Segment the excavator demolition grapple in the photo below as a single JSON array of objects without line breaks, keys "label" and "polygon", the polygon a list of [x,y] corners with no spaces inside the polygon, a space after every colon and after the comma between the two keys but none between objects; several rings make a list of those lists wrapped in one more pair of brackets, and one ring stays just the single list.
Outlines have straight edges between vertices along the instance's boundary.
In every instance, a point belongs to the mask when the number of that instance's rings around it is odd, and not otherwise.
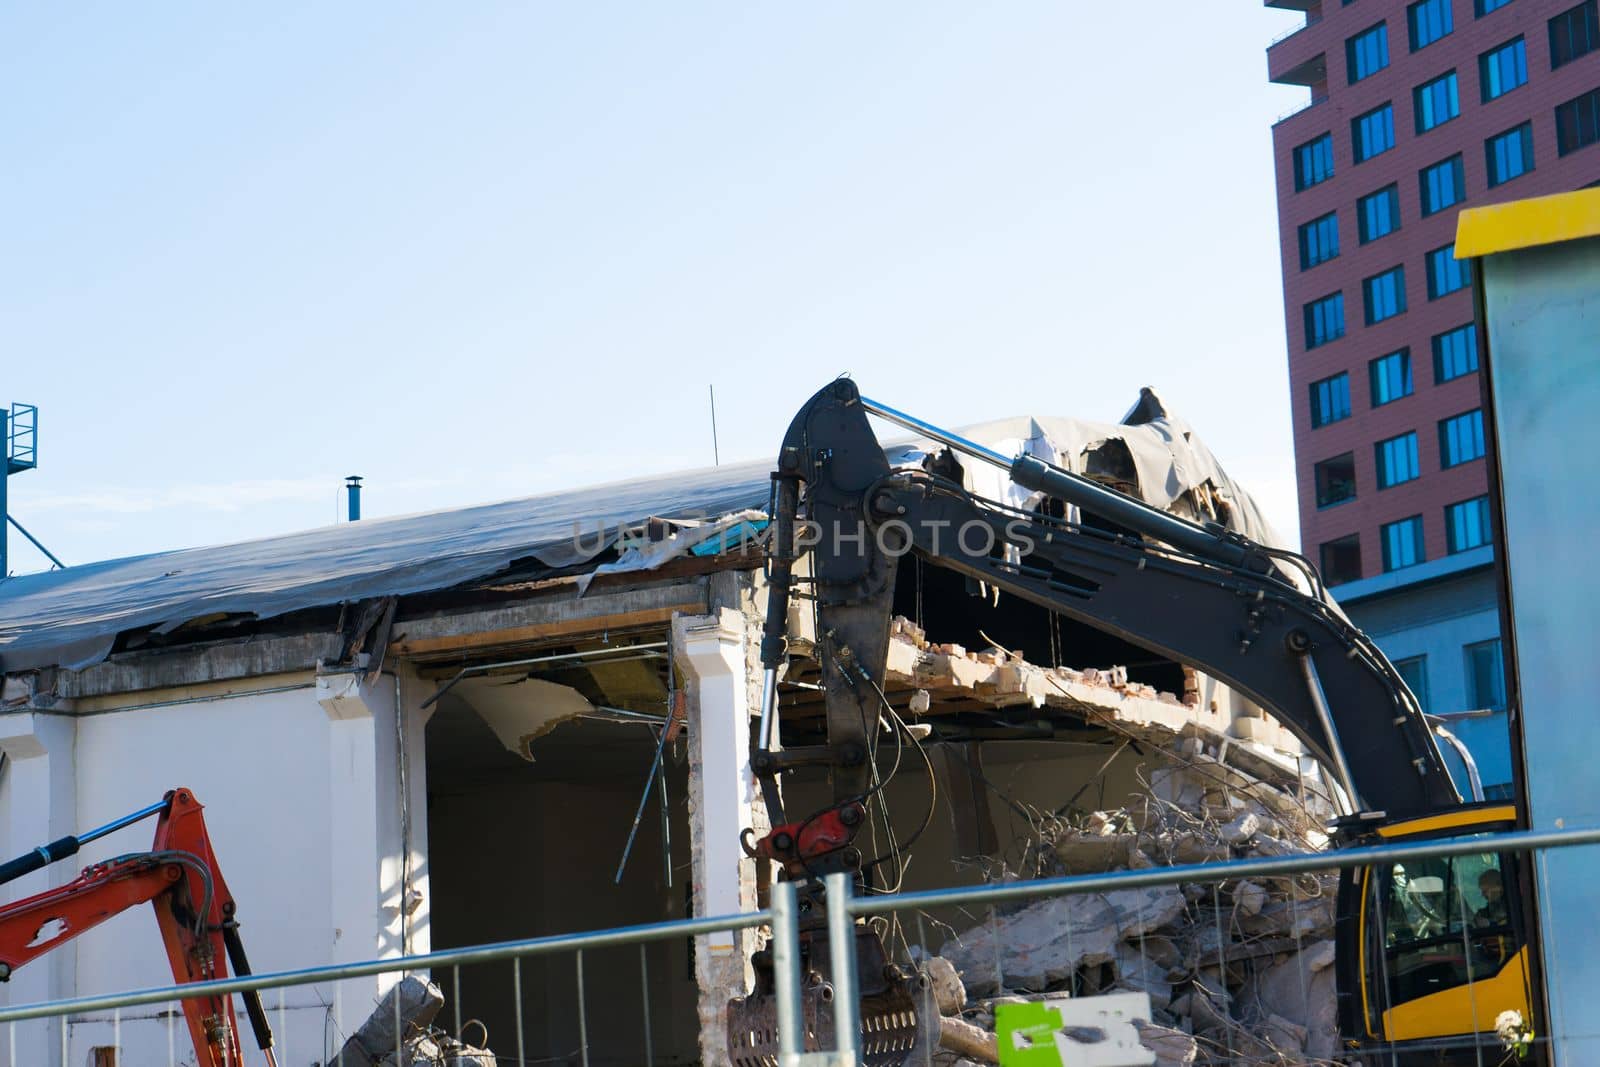
[{"label": "excavator demolition grapple", "polygon": [[[892,839],[877,764],[878,739],[910,737],[883,690],[897,559],[907,552],[1217,678],[1275,715],[1335,777],[1350,803],[1343,822],[1357,828],[1457,807],[1461,803],[1420,707],[1386,656],[1327,599],[1315,569],[1298,555],[1257,544],[1216,524],[1198,525],[1027,454],[1013,459],[861,397],[853,382],[840,378],[816,394],[795,417],[783,441],[775,472],[766,565],[769,594],[761,650],[765,678],[758,735],[751,761],[774,829],[758,839],[747,829],[743,847],[798,884],[805,1048],[817,1049],[833,1028],[821,876],[849,871],[860,892],[887,892],[898,879],[899,848],[888,855],[864,855],[862,829],[882,815],[880,840]],[[870,1067],[919,1063],[938,1038],[938,1017],[925,975],[891,962],[876,931],[858,924],[855,942],[861,991],[862,1062]],[[786,633],[791,600],[813,613],[825,708],[826,744],[782,749],[777,743],[777,682],[787,667]],[[772,960],[765,951],[754,956],[755,989],[729,1006],[731,1060],[741,1067],[778,1063]],[[946,446],[917,469],[892,469],[867,419],[870,412]],[[971,494],[963,485],[963,462],[995,463],[1043,502],[1025,511]],[[778,777],[797,767],[827,768],[832,801],[818,812],[786,813]],[[971,524],[993,536],[952,536]]]}]

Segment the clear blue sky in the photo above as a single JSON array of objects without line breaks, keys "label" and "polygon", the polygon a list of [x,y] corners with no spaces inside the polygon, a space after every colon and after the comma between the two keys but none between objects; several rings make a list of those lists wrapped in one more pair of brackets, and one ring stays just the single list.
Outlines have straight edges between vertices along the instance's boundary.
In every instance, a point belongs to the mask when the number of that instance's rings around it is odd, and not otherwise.
[{"label": "clear blue sky", "polygon": [[[265,535],[334,522],[342,475],[365,474],[369,517],[497,499],[711,462],[706,385],[715,383],[723,460],[769,457],[797,404],[836,373],[850,371],[868,393],[946,425],[1032,411],[1116,420],[1146,383],[1159,388],[1292,537],[1296,524],[1269,125],[1305,93],[1265,83],[1264,44],[1299,17],[1248,1],[1198,4],[1161,0],[1144,4],[529,4],[9,5],[0,15],[0,223],[0,399],[40,405],[41,469],[11,479],[12,512],[69,563]],[[45,561],[13,535],[13,569],[41,570]]]}]

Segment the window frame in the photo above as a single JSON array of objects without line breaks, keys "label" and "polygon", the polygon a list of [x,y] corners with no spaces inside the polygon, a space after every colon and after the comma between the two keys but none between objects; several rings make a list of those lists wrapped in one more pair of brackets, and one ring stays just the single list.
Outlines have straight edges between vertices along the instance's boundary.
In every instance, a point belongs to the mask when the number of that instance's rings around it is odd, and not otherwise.
[{"label": "window frame", "polygon": [[[1469,703],[1476,705],[1472,710],[1484,709],[1503,710],[1507,703],[1503,641],[1497,637],[1487,640],[1468,643],[1462,646],[1469,699]],[[1482,650],[1486,652],[1492,649],[1495,658],[1493,674],[1499,699],[1485,703],[1481,698],[1483,694],[1479,692],[1479,677],[1473,658],[1475,652]]]},{"label": "window frame", "polygon": [[[1422,217],[1426,218],[1447,210],[1463,202],[1465,198],[1464,163],[1463,153],[1458,152],[1419,171],[1419,196],[1422,213]],[[1429,176],[1442,168],[1450,168],[1452,179],[1452,200],[1430,208],[1429,189],[1430,185]]]},{"label": "window frame", "polygon": [[[1352,417],[1353,413],[1349,385],[1349,375],[1347,371],[1342,371],[1310,383],[1308,388],[1310,403],[1310,424],[1314,430]],[[1342,396],[1342,412],[1338,403]],[[1342,389],[1335,383],[1342,383]],[[1322,403],[1325,398],[1328,402]]]},{"label": "window frame", "polygon": [[[1353,451],[1347,451],[1313,463],[1313,483],[1314,497],[1318,510],[1333,508],[1357,499],[1359,490]],[[1336,483],[1329,479],[1328,490],[1325,494],[1323,473],[1330,465],[1348,459],[1349,480]],[[1347,495],[1333,496],[1335,484],[1349,486]]]},{"label": "window frame", "polygon": [[[1429,709],[1427,659],[1427,654],[1421,654],[1392,661],[1395,668],[1417,699],[1422,710],[1426,713]],[[1407,667],[1415,664],[1421,668],[1414,685],[1412,679],[1406,676]]]},{"label": "window frame", "polygon": [[[1581,2],[1549,18],[1547,23],[1552,71],[1557,70],[1600,48],[1600,3],[1595,0],[1581,0]],[[1563,56],[1558,45],[1558,26],[1565,30],[1568,53]],[[1578,35],[1573,32],[1576,27],[1582,27],[1581,50],[1573,50]]]},{"label": "window frame", "polygon": [[[1347,328],[1342,289],[1303,304],[1304,347],[1307,352],[1324,346],[1345,336]],[[1336,302],[1337,306],[1338,320],[1336,329],[1313,341],[1312,324],[1316,309],[1326,306],[1331,306]]]},{"label": "window frame", "polygon": [[[1473,283],[1471,261],[1456,259],[1453,254],[1454,247],[1453,243],[1429,251],[1425,255],[1425,262],[1428,300],[1433,301],[1470,287]],[[1446,279],[1460,282],[1447,289],[1441,287],[1441,283]],[[1446,263],[1449,268],[1448,272],[1440,270],[1439,263]]]},{"label": "window frame", "polygon": [[[1366,245],[1402,229],[1398,183],[1391,183],[1357,200],[1358,245]],[[1383,197],[1387,204],[1387,209],[1384,213],[1390,223],[1389,228],[1375,234],[1369,224],[1371,213],[1368,206],[1376,204],[1379,197]]]},{"label": "window frame", "polygon": [[[1520,34],[1514,38],[1479,55],[1478,60],[1480,79],[1480,99],[1483,104],[1503,97],[1528,83],[1525,34]],[[1491,71],[1503,71],[1503,65],[1498,62],[1498,57],[1512,49],[1518,49],[1517,61],[1512,64],[1514,73],[1520,73],[1520,80],[1491,94]]]},{"label": "window frame", "polygon": [[[1447,554],[1454,555],[1493,543],[1493,533],[1488,494],[1483,494],[1444,506],[1444,516]],[[1482,539],[1464,544],[1457,536],[1458,529],[1457,514],[1467,514],[1462,510],[1472,506],[1478,513],[1474,520]]]},{"label": "window frame", "polygon": [[[1372,409],[1385,406],[1415,394],[1415,376],[1410,349],[1406,346],[1371,360],[1368,364],[1369,404]],[[1387,367],[1391,362],[1400,368],[1400,382],[1401,390],[1383,399],[1379,398],[1379,387],[1380,375],[1386,382],[1389,377]]]},{"label": "window frame", "polygon": [[[1536,163],[1534,155],[1532,123],[1530,119],[1485,140],[1486,168],[1489,189],[1496,188],[1534,171]],[[1523,164],[1522,169],[1502,177],[1496,164],[1497,145],[1516,135],[1519,141],[1518,149],[1519,157]]]},{"label": "window frame", "polygon": [[[1481,407],[1438,420],[1440,470],[1446,470],[1484,459],[1486,452],[1486,445]],[[1451,429],[1464,421],[1468,420],[1473,429],[1471,445],[1477,449],[1475,453],[1458,455],[1450,442],[1461,438]]]},{"label": "window frame", "polygon": [[[1370,26],[1346,39],[1345,48],[1347,67],[1347,85],[1354,85],[1389,67],[1391,60],[1387,30],[1387,22],[1384,20]],[[1358,74],[1357,56],[1364,43],[1369,39],[1375,43],[1373,58],[1376,64],[1369,69]]]},{"label": "window frame", "polygon": [[[1374,450],[1376,489],[1380,492],[1418,480],[1421,476],[1419,443],[1417,432],[1413,430],[1374,442]],[[1409,473],[1404,477],[1392,479],[1393,470],[1387,459],[1393,454],[1389,446],[1404,445]]]},{"label": "window frame", "polygon": [[[1335,174],[1332,132],[1327,131],[1293,148],[1293,166],[1296,193],[1311,188],[1332,178]],[[1325,160],[1326,170],[1320,175],[1309,180],[1304,163],[1308,159],[1314,161]],[[1301,154],[1316,148],[1323,149],[1305,156]]]},{"label": "window frame", "polygon": [[[1414,88],[1412,92],[1413,100],[1415,133],[1420,136],[1457,118],[1461,115],[1458,71],[1453,69]],[[1444,102],[1448,110],[1444,116],[1424,125],[1424,101],[1432,99],[1435,87],[1445,86]],[[1431,113],[1433,109],[1431,103],[1426,109]]]},{"label": "window frame", "polygon": [[[1393,101],[1391,100],[1351,119],[1352,159],[1358,165],[1392,150],[1396,146],[1393,113]],[[1382,147],[1370,152],[1364,152],[1365,142],[1362,135],[1363,123],[1381,114],[1385,115],[1383,130],[1387,138]]]},{"label": "window frame", "polygon": [[[1408,310],[1404,264],[1400,264],[1366,278],[1362,282],[1364,325],[1369,327],[1399,316]],[[1390,298],[1384,306],[1392,305],[1392,310],[1380,316],[1375,313],[1381,309],[1376,298],[1380,283],[1392,283],[1391,291],[1387,294]]]},{"label": "window frame", "polygon": [[[1600,87],[1558,104],[1555,108],[1555,120],[1558,158],[1562,158],[1600,141]],[[1569,140],[1565,112],[1569,112],[1575,140]],[[1587,123],[1581,124],[1585,118]]]},{"label": "window frame", "polygon": [[[1425,528],[1422,515],[1418,514],[1380,525],[1381,562],[1384,574],[1418,565],[1427,561],[1425,545]],[[1408,527],[1415,531],[1410,538],[1410,546],[1414,551],[1415,557],[1404,563],[1395,563],[1390,534],[1391,529],[1397,531],[1402,527]]]},{"label": "window frame", "polygon": [[[1406,12],[1410,51],[1414,53],[1450,35],[1453,31],[1453,13],[1451,0],[1417,0],[1407,6]],[[1430,9],[1442,13],[1440,33],[1419,43],[1419,16],[1424,9]]]},{"label": "window frame", "polygon": [[[1359,533],[1352,533],[1321,543],[1318,547],[1318,570],[1325,584],[1330,587],[1362,579],[1364,572],[1361,558],[1360,537]],[[1349,576],[1336,575],[1328,565],[1330,550],[1340,551],[1352,548],[1355,563],[1354,574]]]},{"label": "window frame", "polygon": [[[1340,254],[1337,209],[1313,219],[1298,227],[1298,239],[1300,259],[1300,270],[1305,271],[1337,258]],[[1319,235],[1332,238],[1324,243],[1326,253],[1314,259],[1309,256],[1313,248],[1307,237]]]},{"label": "window frame", "polygon": [[[1433,335],[1431,342],[1434,366],[1434,381],[1436,385],[1475,373],[1479,370],[1477,346],[1477,327],[1475,322],[1471,322]],[[1469,343],[1471,364],[1469,368],[1447,376],[1443,373],[1445,369],[1445,339],[1459,334],[1470,339]]]}]

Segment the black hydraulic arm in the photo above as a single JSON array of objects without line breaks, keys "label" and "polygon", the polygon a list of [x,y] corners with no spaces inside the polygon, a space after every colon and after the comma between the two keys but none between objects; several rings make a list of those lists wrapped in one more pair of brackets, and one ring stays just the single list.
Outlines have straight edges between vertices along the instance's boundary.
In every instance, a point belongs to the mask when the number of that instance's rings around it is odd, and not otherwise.
[{"label": "black hydraulic arm", "polygon": [[765,785],[788,761],[831,763],[836,804],[866,789],[865,747],[881,707],[895,560],[908,551],[1217,678],[1271,712],[1344,782],[1358,812],[1378,811],[1401,818],[1461,803],[1418,705],[1381,651],[1316,591],[1305,592],[1285,576],[1279,562],[1289,557],[1221,528],[1195,524],[1028,455],[1012,460],[947,434],[929,433],[955,448],[1006,466],[1015,482],[1108,520],[1126,532],[1109,532],[972,496],[956,481],[923,471],[891,471],[867,420],[868,410],[898,415],[862,399],[852,382],[840,379],[819,392],[794,419],[780,452],[771,595],[763,653],[769,671],[781,666],[788,583],[797,545],[808,548],[830,743],[825,752],[768,753],[772,698],[764,699],[762,738],[753,762]]}]

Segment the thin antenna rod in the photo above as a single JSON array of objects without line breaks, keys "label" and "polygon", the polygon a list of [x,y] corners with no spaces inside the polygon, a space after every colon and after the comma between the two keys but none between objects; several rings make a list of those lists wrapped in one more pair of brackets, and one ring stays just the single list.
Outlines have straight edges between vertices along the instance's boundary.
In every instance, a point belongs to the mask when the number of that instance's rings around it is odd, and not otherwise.
[{"label": "thin antenna rod", "polygon": [[720,454],[718,442],[715,401],[714,385],[708,385],[710,400],[711,426],[713,438],[714,458],[714,464],[720,467]]}]

